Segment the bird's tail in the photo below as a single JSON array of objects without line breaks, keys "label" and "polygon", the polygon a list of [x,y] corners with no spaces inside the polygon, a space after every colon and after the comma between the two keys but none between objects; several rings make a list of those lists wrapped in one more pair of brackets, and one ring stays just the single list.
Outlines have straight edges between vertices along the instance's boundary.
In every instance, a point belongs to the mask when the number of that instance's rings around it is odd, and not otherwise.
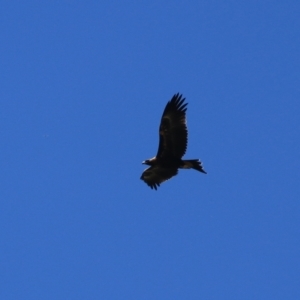
[{"label": "bird's tail", "polygon": [[202,164],[202,162],[198,159],[194,159],[190,160],[182,160],[183,164],[182,164],[181,168],[188,169],[190,169],[191,168],[206,174],[206,172],[203,167]]}]

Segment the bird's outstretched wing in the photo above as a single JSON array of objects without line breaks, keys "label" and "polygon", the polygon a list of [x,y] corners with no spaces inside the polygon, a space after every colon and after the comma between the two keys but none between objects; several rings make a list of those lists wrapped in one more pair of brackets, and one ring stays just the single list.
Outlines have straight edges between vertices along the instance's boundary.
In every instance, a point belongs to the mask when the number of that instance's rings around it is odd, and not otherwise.
[{"label": "bird's outstretched wing", "polygon": [[156,191],[158,186],[159,187],[161,183],[169,179],[177,174],[178,172],[177,168],[164,168],[160,166],[151,166],[151,167],[145,170],[142,174],[141,179],[149,186],[153,189],[153,187]]},{"label": "bird's outstretched wing", "polygon": [[185,153],[187,146],[187,135],[188,135],[186,123],[186,109],[187,103],[184,103],[185,99],[177,92],[167,104],[163,113],[159,129],[159,144],[158,151],[156,157],[159,158],[164,158],[168,157],[177,158],[181,159],[181,158]]}]

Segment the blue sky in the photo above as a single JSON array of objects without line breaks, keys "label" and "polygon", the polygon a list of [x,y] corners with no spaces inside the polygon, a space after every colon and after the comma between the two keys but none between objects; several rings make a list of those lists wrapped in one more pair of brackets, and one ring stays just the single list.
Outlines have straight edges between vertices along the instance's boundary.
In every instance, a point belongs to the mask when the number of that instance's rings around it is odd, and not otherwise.
[{"label": "blue sky", "polygon": [[[300,204],[300,135],[300,5],[299,1],[214,1],[6,1],[2,1],[0,16],[1,35],[0,62],[1,67],[0,112],[1,153],[0,158],[0,279],[0,299],[21,299],[300,299]],[[189,141],[186,158],[201,158],[208,175],[182,169],[174,179],[162,184],[158,191],[152,190],[139,179],[144,167],[140,162],[155,155],[158,147],[158,128],[162,112],[167,102],[177,92],[183,93],[189,103],[187,112]]]}]

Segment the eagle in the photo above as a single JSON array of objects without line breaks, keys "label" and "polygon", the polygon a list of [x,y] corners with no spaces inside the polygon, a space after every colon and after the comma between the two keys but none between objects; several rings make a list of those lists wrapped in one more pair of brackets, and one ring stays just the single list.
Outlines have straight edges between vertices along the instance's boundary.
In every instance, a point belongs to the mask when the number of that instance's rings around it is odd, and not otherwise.
[{"label": "eagle", "polygon": [[182,158],[185,153],[187,148],[188,134],[186,123],[186,117],[187,103],[185,103],[185,98],[177,92],[167,104],[163,112],[159,128],[159,144],[158,151],[155,157],[144,161],[142,163],[150,166],[149,168],[145,169],[140,178],[142,180],[152,189],[157,190],[161,183],[178,174],[178,169],[193,169],[206,174],[206,172],[203,168],[201,161],[197,159],[182,160]]}]

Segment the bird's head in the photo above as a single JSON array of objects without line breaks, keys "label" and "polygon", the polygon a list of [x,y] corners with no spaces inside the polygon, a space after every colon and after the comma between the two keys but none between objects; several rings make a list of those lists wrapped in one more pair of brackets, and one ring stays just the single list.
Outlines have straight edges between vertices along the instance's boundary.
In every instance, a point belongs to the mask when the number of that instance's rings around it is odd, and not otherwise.
[{"label": "bird's head", "polygon": [[155,163],[155,159],[157,159],[155,157],[151,159],[148,159],[142,162],[142,164],[148,165],[151,166]]},{"label": "bird's head", "polygon": [[150,165],[150,160],[146,160],[142,162],[142,164],[149,165]]}]

